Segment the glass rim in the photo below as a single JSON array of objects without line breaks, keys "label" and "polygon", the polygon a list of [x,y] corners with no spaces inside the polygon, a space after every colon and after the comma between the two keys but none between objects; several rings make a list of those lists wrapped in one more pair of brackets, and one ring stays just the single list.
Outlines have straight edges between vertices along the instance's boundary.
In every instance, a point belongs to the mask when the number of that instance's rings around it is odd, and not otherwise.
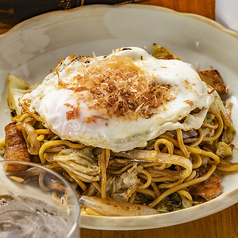
[{"label": "glass rim", "polygon": [[[69,238],[77,228],[77,225],[79,228],[79,221],[81,209],[81,206],[79,200],[78,195],[75,189],[74,188],[63,176],[56,172],[48,168],[47,168],[40,164],[32,162],[23,161],[5,160],[0,160],[0,165],[8,163],[10,163],[26,165],[34,167],[37,167],[50,173],[62,180],[73,192],[73,194],[75,197],[77,207],[77,211],[76,220],[72,226],[70,230],[65,238]],[[0,179],[1,181],[1,177]]]}]

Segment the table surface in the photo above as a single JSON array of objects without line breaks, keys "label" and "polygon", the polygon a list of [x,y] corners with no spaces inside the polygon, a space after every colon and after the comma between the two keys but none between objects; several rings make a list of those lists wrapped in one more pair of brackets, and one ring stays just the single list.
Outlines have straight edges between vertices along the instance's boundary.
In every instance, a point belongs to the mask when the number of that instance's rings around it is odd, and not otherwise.
[{"label": "table surface", "polygon": [[[136,237],[145,238],[154,238],[158,237],[163,238],[178,238],[182,237],[193,238],[238,238],[238,213],[236,212],[238,209],[238,203],[229,208],[210,216],[197,220],[179,225],[169,227],[154,229],[147,230],[125,231],[110,231],[94,230],[81,228],[81,238],[132,238]],[[145,4],[156,5],[169,8],[181,12],[185,12],[197,14],[207,17],[214,20],[215,18],[215,0],[150,0],[142,3]],[[0,28],[0,33],[3,33],[9,29],[6,28]]]}]

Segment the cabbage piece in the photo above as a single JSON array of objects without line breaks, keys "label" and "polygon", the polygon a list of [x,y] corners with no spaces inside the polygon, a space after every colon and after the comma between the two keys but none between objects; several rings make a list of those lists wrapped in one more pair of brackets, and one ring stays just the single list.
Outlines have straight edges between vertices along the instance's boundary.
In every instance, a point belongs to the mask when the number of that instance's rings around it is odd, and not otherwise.
[{"label": "cabbage piece", "polygon": [[94,159],[94,156],[92,152],[92,149],[87,147],[79,150],[73,149],[65,149],[60,152],[55,156],[54,155],[54,160],[62,167],[67,171],[69,171],[74,174],[73,175],[77,177],[81,180],[85,182],[99,181],[100,168],[99,167],[97,163]]},{"label": "cabbage piece", "polygon": [[222,141],[226,143],[227,144],[231,143],[231,142],[233,139],[235,132],[236,132],[230,117],[231,113],[231,103],[228,99],[226,102],[226,104],[227,106],[224,105],[219,95],[215,90],[213,93],[214,99],[213,103],[212,103],[210,108],[220,114],[221,114],[222,117],[224,122],[224,128],[222,137]]},{"label": "cabbage piece", "polygon": [[153,56],[158,59],[175,59],[179,60],[181,59],[177,57],[173,54],[166,48],[161,46],[158,44],[154,43],[153,46],[152,56]]},{"label": "cabbage piece", "polygon": [[30,87],[30,85],[21,79],[13,75],[9,74],[7,79],[8,85],[8,97],[7,99],[9,108],[13,110],[15,110],[16,114],[19,115],[21,114],[21,108],[18,104],[18,99],[25,94],[31,92]]},{"label": "cabbage piece", "polygon": [[184,196],[183,195],[181,196],[177,193],[176,192],[166,197],[158,204],[156,208],[160,213],[164,213],[168,212],[175,211],[190,207],[194,205],[194,202],[189,200]]},{"label": "cabbage piece", "polygon": [[228,157],[232,155],[232,151],[230,147],[224,142],[219,142],[217,145],[216,155],[217,155],[222,158]]},{"label": "cabbage piece", "polygon": [[181,196],[182,206],[182,208],[188,208],[194,205],[195,203],[191,201],[184,196]]},{"label": "cabbage piece", "polygon": [[207,113],[204,119],[204,122],[209,124],[215,119],[215,115],[211,113]]},{"label": "cabbage piece", "polygon": [[142,169],[142,167],[135,164],[135,165],[120,175],[109,175],[107,179],[107,194],[114,200],[122,202],[127,202],[131,195],[135,192],[138,185],[139,185],[140,179],[138,178],[138,174]]},{"label": "cabbage piece", "polygon": [[181,197],[176,193],[172,193],[172,194],[164,198],[156,207],[157,211],[164,213],[179,210],[183,208],[182,203]]},{"label": "cabbage piece", "polygon": [[8,90],[8,97],[7,99],[8,105],[10,109],[15,111],[17,115],[20,115],[21,113],[21,107],[19,106],[18,99],[25,94],[30,92],[39,85],[38,83],[36,84],[30,85],[26,82],[20,78],[15,76],[11,74],[9,74],[7,78]]}]

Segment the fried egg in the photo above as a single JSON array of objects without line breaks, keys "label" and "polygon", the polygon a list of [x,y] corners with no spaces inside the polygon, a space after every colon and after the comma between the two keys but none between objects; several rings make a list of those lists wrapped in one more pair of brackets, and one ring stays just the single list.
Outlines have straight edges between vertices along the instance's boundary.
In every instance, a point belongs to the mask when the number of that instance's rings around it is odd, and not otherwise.
[{"label": "fried egg", "polygon": [[20,105],[29,112],[40,116],[45,126],[51,130],[61,138],[91,146],[110,149],[116,152],[128,150],[146,145],[148,141],[157,137],[164,132],[180,128],[184,130],[197,129],[201,127],[205,116],[213,99],[208,92],[208,88],[191,65],[179,60],[163,60],[155,58],[139,47],[130,47],[117,49],[107,56],[79,57],[70,56],[60,62],[56,69],[47,75],[43,81],[36,89],[20,98]]}]

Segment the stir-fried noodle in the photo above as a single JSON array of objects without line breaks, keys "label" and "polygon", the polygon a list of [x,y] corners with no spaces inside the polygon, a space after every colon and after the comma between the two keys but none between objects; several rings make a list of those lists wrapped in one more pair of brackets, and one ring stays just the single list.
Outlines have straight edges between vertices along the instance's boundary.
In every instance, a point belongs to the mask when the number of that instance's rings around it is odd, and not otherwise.
[{"label": "stir-fried noodle", "polygon": [[[16,123],[17,129],[21,131],[28,146],[28,150],[31,155],[32,160],[60,173],[68,179],[74,186],[79,196],[84,196],[86,206],[81,210],[85,213],[93,215],[126,215],[125,213],[116,211],[108,214],[105,209],[89,207],[92,201],[102,203],[106,200],[108,204],[113,206],[113,202],[124,202],[119,204],[123,207],[125,202],[131,204],[132,211],[136,205],[145,205],[161,212],[173,211],[195,205],[214,198],[222,193],[221,179],[214,172],[219,171],[231,172],[238,170],[238,164],[225,161],[232,153],[232,141],[234,130],[229,116],[230,112],[224,106],[217,93],[216,98],[206,116],[201,128],[184,131],[180,129],[165,132],[153,140],[148,141],[147,145],[127,151],[115,152],[105,149],[97,148],[66,140],[62,140],[50,130],[44,127],[40,116],[29,112],[13,117],[11,121]],[[39,176],[39,182],[42,188],[48,189],[44,182],[44,177]],[[55,194],[51,194],[57,200],[61,199]],[[128,215],[135,215],[138,213],[133,211]],[[4,140],[1,146],[5,146]],[[152,213],[149,209],[148,214]]]}]

